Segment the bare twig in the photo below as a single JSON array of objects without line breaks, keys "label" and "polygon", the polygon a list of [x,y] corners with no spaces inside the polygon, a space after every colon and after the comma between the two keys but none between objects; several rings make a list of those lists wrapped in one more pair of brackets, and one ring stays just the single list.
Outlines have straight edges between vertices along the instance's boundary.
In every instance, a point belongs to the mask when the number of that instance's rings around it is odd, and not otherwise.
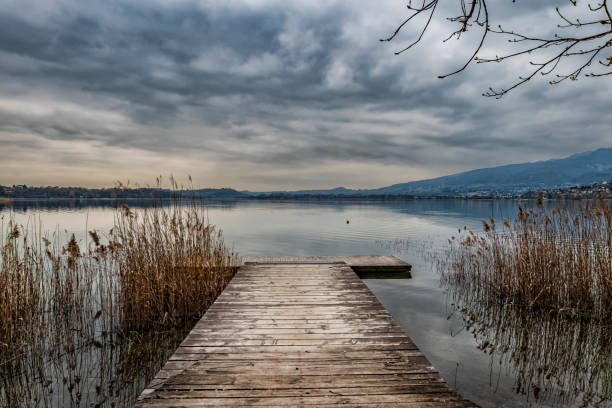
[{"label": "bare twig", "polygon": [[[606,0],[582,0],[582,4],[586,4],[583,11],[586,18],[572,20],[558,8],[555,9],[559,17],[565,23],[555,26],[559,29],[571,28],[585,34],[574,36],[561,35],[556,33],[549,37],[535,37],[504,29],[499,24],[497,29],[491,29],[486,0],[471,0],[468,5],[465,0],[458,0],[461,10],[461,15],[447,18],[448,21],[459,23],[459,28],[442,41],[446,42],[452,38],[460,39],[462,34],[475,25],[482,27],[482,34],[472,54],[459,69],[437,77],[444,78],[462,72],[474,61],[478,63],[499,62],[526,55],[543,55],[543,62],[528,61],[533,68],[527,75],[523,75],[511,86],[497,90],[491,88],[482,95],[500,98],[512,90],[529,81],[538,73],[545,76],[557,71],[563,67],[574,66],[556,75],[556,79],[550,80],[549,84],[559,84],[567,79],[576,80],[581,76],[592,77],[602,77],[612,74],[612,55],[606,56],[604,52],[612,49],[612,17]],[[396,52],[396,56],[420,43],[431,23],[439,0],[423,0],[419,6],[413,6],[411,0],[407,6],[411,13],[396,29],[390,37],[382,39],[380,41],[393,41],[401,31],[419,15],[427,15],[426,22],[420,30],[417,38],[406,47]],[[524,43],[529,45],[523,49],[492,58],[478,57],[485,43],[488,33],[510,37],[509,43]],[[594,34],[587,28],[598,25],[607,26],[603,30]],[[569,0],[573,6],[578,7],[579,0]],[[552,56],[548,54],[548,50],[553,50]],[[559,62],[567,60],[567,65]],[[599,62],[595,67],[592,62]]]}]

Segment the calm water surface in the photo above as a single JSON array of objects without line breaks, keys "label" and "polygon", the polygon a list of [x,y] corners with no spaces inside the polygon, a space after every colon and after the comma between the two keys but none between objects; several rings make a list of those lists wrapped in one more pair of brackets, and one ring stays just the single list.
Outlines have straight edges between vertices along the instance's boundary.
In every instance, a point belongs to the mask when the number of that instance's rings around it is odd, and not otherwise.
[{"label": "calm water surface", "polygon": [[[514,217],[519,201],[458,200],[417,200],[413,201],[364,202],[329,201],[297,202],[252,201],[209,203],[207,209],[210,221],[223,229],[226,242],[241,255],[337,255],[368,254],[393,255],[413,265],[413,278],[406,280],[366,280],[368,286],[439,371],[447,382],[465,396],[483,406],[498,407],[549,406],[563,405],[558,400],[541,398],[535,401],[533,392],[517,393],[517,369],[512,362],[481,350],[476,335],[466,329],[460,314],[451,312],[448,293],[441,287],[433,256],[442,254],[448,239],[464,226],[475,231],[483,229],[481,221],[492,216],[498,219]],[[15,203],[14,208],[18,221],[25,224],[39,218],[46,228],[62,234],[76,233],[83,242],[86,230],[108,231],[112,226],[116,203],[70,204],[60,202],[51,204]],[[0,209],[0,216],[7,216],[9,209]]]}]

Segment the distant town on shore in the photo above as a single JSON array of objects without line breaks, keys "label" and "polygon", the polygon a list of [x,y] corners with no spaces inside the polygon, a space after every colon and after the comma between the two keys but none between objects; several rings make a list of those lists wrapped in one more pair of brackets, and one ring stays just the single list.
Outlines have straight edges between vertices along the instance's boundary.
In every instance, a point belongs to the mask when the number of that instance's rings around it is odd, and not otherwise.
[{"label": "distant town on shore", "polygon": [[494,199],[530,199],[542,194],[544,198],[553,199],[612,198],[612,180],[588,185],[559,188],[530,190],[522,193],[509,193],[481,191],[468,194],[426,195],[396,194],[321,194],[314,193],[310,194],[286,192],[256,193],[247,193],[227,188],[218,189],[174,190],[159,188],[111,188],[93,189],[81,187],[33,187],[25,185],[0,186],[0,205],[3,201],[20,200],[75,199],[168,199],[180,195],[187,198],[192,198],[222,200],[237,200],[250,199],[254,200],[281,199],[306,200],[327,199],[350,200],[375,199],[382,200],[411,199]]},{"label": "distant town on shore", "polygon": [[567,198],[612,197],[612,148],[602,148],[594,151],[581,153],[560,159],[508,165],[474,170],[426,180],[408,182],[375,189],[352,189],[341,187],[330,189],[256,192],[248,191],[240,191],[230,188],[212,188],[181,190],[149,187],[141,188],[128,188],[122,185],[111,188],[60,187],[55,186],[37,187],[22,185],[0,186],[0,199],[126,199],[130,198],[147,199],[171,198],[179,194],[198,198],[239,200],[244,199],[365,199],[458,198],[532,198],[541,193],[547,198]]}]

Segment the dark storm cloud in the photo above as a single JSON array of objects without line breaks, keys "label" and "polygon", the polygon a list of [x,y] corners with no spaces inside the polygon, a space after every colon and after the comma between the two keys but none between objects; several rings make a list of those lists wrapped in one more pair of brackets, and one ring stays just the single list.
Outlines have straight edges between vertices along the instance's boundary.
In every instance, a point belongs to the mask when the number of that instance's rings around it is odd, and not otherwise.
[{"label": "dark storm cloud", "polygon": [[[50,17],[46,20],[31,22],[5,12],[0,17],[0,51],[30,58],[34,66],[29,66],[26,71],[2,69],[13,76],[54,81],[89,91],[112,94],[149,108],[156,114],[175,114],[168,110],[170,104],[160,100],[157,93],[170,93],[184,98],[183,103],[203,106],[207,96],[244,94],[256,96],[259,102],[274,103],[281,101],[330,109],[368,102],[392,103],[388,98],[406,95],[397,84],[401,68],[395,68],[375,78],[367,73],[376,62],[373,55],[355,55],[349,62],[355,86],[326,86],[325,77],[335,55],[341,55],[350,41],[341,40],[342,22],[351,18],[346,8],[330,8],[325,15],[291,14],[270,8],[262,11],[232,10],[212,16],[205,10],[193,5],[160,8],[119,4],[112,14],[99,16],[100,21],[93,20],[94,16],[84,15],[86,7],[72,6],[76,9]],[[296,30],[307,30],[294,35],[298,41],[303,33],[309,42],[283,45],[281,36],[290,24],[298,24]],[[411,102],[435,104],[438,100],[423,84],[414,88],[420,94]],[[123,24],[111,23],[113,14],[120,14]],[[159,77],[157,70],[167,70],[171,77]],[[376,47],[376,36],[372,33],[372,52]],[[197,60],[202,57],[204,66],[200,68]],[[407,101],[395,100],[405,106],[410,105]]]},{"label": "dark storm cloud", "polygon": [[[443,49],[439,42],[450,28],[442,22],[432,27],[425,45],[398,57],[391,53],[413,38],[414,32],[407,31],[396,43],[382,44],[377,41],[401,22],[405,10],[401,4],[340,2],[217,1],[113,1],[96,4],[59,0],[39,2],[9,2],[0,12],[0,132],[30,133],[50,140],[95,141],[112,147],[125,146],[161,153],[172,151],[205,151],[225,160],[283,167],[307,167],[310,163],[342,162],[393,163],[426,168],[431,173],[447,171],[451,165],[459,169],[519,159],[561,155],[609,143],[598,116],[605,112],[605,94],[596,92],[590,84],[569,91],[580,107],[558,100],[569,92],[552,90],[537,82],[499,102],[478,96],[488,85],[511,82],[519,73],[512,69],[480,66],[441,82],[435,75],[452,71],[470,51],[470,37]],[[497,15],[514,15],[517,22],[534,14],[547,13],[555,2],[549,0],[515,5],[503,3],[496,9]],[[442,17],[455,13],[452,9],[440,11]],[[577,141],[580,132],[590,137]],[[500,149],[509,154],[493,156]]]},{"label": "dark storm cloud", "polygon": [[[358,138],[348,140],[329,137],[301,148],[284,152],[264,155],[259,158],[262,162],[269,160],[285,166],[300,166],[316,164],[332,160],[337,160],[350,162],[356,158],[363,160],[374,161],[386,163],[400,163],[408,161],[414,164],[423,165],[427,163],[427,159],[421,155],[423,149],[417,144],[401,143],[390,141],[387,135],[369,134],[363,134]],[[303,161],[306,157],[308,162]],[[375,150],[371,146],[376,146]]]}]

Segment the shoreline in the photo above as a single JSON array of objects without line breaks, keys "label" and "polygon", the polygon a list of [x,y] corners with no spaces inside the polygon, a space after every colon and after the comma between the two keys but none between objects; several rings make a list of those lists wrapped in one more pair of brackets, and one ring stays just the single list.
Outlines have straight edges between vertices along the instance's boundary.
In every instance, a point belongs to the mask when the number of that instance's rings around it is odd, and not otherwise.
[{"label": "shoreline", "polygon": [[[332,201],[361,202],[371,201],[378,202],[407,201],[467,201],[471,200],[478,201],[530,201],[537,200],[537,195],[529,195],[515,196],[496,196],[492,195],[484,196],[423,196],[401,195],[275,195],[225,197],[221,196],[185,196],[181,198],[187,201],[191,199],[212,202],[232,202],[265,201],[313,202]],[[128,202],[173,201],[171,197],[83,197],[59,197],[0,197],[0,204],[39,202]],[[589,196],[559,195],[561,196],[544,197],[544,201],[574,201],[598,199],[611,200],[612,196]]]}]

